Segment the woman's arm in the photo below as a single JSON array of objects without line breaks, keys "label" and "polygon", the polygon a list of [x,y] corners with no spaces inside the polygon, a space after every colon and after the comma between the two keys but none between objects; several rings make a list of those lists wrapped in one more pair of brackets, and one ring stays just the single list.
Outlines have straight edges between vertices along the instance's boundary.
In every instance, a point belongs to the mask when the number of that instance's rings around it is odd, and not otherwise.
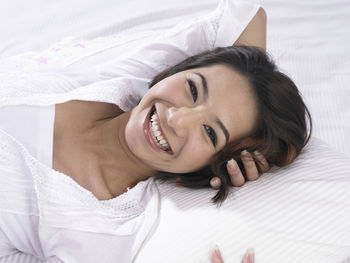
[{"label": "woman's arm", "polygon": [[255,46],[260,47],[266,50],[266,29],[267,17],[266,13],[264,9],[260,7],[257,13],[256,14],[242,33],[237,40],[233,45],[244,45]]}]

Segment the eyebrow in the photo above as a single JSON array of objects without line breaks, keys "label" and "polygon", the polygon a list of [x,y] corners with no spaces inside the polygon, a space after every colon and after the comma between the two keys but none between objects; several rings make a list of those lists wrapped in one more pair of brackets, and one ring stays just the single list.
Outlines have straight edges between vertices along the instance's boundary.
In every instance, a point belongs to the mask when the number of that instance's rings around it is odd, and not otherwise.
[{"label": "eyebrow", "polygon": [[[206,78],[200,73],[198,72],[194,72],[194,74],[195,74],[201,78],[202,85],[204,93],[204,97],[205,101],[207,100],[209,95],[208,92],[208,87]],[[228,131],[222,122],[216,117],[216,122],[222,130],[225,136],[226,141],[226,145],[228,143],[230,135]]]}]

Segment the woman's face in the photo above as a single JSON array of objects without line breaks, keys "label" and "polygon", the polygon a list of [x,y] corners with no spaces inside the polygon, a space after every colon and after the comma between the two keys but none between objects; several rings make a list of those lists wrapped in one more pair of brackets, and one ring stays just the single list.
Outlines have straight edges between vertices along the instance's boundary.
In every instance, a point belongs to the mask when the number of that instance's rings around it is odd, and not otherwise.
[{"label": "woman's face", "polygon": [[[257,107],[247,79],[240,74],[225,65],[216,65],[210,67],[196,68],[180,72],[162,80],[152,87],[144,96],[137,107],[133,108],[125,132],[126,141],[132,153],[147,166],[157,171],[164,171],[174,173],[185,173],[197,170],[208,164],[210,159],[229,142],[249,134],[253,129],[257,114]],[[159,149],[153,138],[149,137],[149,124],[159,126],[152,129],[156,134],[160,134],[172,150],[172,154]],[[156,112],[155,121],[149,122],[150,112],[155,106]]]}]

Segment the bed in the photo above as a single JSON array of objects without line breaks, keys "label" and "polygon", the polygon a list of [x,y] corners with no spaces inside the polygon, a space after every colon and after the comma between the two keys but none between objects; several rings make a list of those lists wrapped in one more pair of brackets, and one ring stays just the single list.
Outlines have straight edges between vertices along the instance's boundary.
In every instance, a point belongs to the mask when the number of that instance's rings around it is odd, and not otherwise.
[{"label": "bed", "polygon": [[[226,262],[240,262],[248,247],[255,247],[256,262],[276,263],[281,262],[350,262],[350,50],[349,46],[350,36],[350,3],[346,0],[312,0],[308,1],[294,0],[277,1],[273,0],[249,1],[245,2],[257,3],[263,6],[268,16],[267,33],[267,49],[281,69],[293,78],[299,88],[312,115],[314,127],[312,139],[303,152],[292,165],[282,169],[273,169],[256,181],[246,183],[242,188],[234,188],[222,207],[218,208],[209,202],[215,191],[211,189],[192,190],[167,184],[157,184],[161,196],[161,205],[157,224],[143,244],[135,259],[135,263],[154,262],[209,262],[210,253],[216,243],[219,247]],[[41,0],[25,1],[16,0],[3,3],[0,12],[0,60],[23,52],[41,50],[69,36],[82,39],[92,39],[117,35],[138,34],[151,31],[166,30],[181,21],[206,14],[215,8],[218,2],[214,0],[184,1],[157,0],[116,2],[111,0],[63,1],[47,1]],[[14,255],[0,259],[0,262],[42,262],[29,255],[19,252]]]}]

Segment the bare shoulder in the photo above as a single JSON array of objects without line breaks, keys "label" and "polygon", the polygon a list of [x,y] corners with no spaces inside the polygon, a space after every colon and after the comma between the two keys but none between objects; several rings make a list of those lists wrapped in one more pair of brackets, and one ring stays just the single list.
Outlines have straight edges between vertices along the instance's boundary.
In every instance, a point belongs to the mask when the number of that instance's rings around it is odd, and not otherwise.
[{"label": "bare shoulder", "polygon": [[103,119],[115,117],[123,113],[123,112],[117,105],[108,103],[89,101],[72,100],[67,102],[55,105],[56,114],[55,115],[55,125],[59,126],[60,123],[67,129],[71,126],[77,128],[81,128],[83,129],[89,126],[95,121]]},{"label": "bare shoulder", "polygon": [[267,15],[265,10],[261,7],[260,7],[256,14],[242,33],[237,40],[233,45],[243,45],[256,46],[261,48],[266,49],[266,33]]}]

